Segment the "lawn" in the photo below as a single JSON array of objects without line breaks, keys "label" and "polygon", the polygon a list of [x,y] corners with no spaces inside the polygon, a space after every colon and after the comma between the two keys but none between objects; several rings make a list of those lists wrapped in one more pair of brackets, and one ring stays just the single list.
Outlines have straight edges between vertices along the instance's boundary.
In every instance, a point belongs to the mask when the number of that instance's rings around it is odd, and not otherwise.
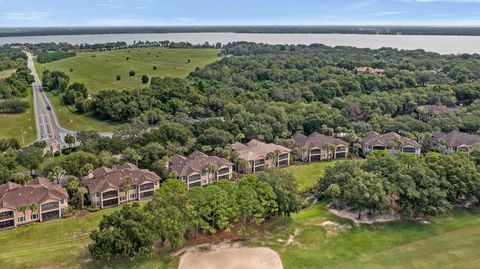
[{"label": "lawn", "polygon": [[59,96],[51,93],[46,93],[55,110],[56,115],[59,121],[61,126],[69,130],[80,131],[112,132],[120,126],[120,124],[106,121],[102,121],[93,117],[93,116],[86,114],[81,114],[75,112],[73,107],[67,106],[63,104]]},{"label": "lawn", "polygon": [[41,223],[37,223],[19,227],[15,229],[0,232],[0,264],[7,267],[2,268],[113,268],[168,268],[169,259],[156,255],[151,258],[137,259],[132,262],[125,260],[100,265],[96,264],[88,264],[84,261],[88,258],[88,251],[87,246],[90,241],[89,236],[90,231],[97,228],[102,216],[120,208],[116,207],[95,212],[83,217],[75,217]]},{"label": "lawn", "polygon": [[[88,52],[78,53],[77,56],[44,64],[36,64],[39,75],[46,69],[53,71],[62,71],[70,76],[70,82],[81,82],[86,85],[90,93],[94,94],[101,90],[110,89],[118,90],[131,89],[142,87],[141,76],[146,75],[150,77],[175,77],[184,78],[197,67],[201,67],[218,59],[219,49],[179,49],[157,48],[131,48],[122,50],[103,52]],[[131,70],[136,72],[136,76],[128,76]],[[117,75],[121,75],[121,81],[116,80]]]},{"label": "lawn", "polygon": [[[391,268],[397,269],[404,268],[432,269],[441,268],[480,268],[480,214],[480,210],[471,210],[459,209],[453,210],[451,216],[437,217],[432,219],[430,225],[412,221],[404,221],[390,224],[353,226],[350,221],[340,219],[330,214],[325,208],[325,203],[321,203],[294,215],[291,221],[272,227],[264,236],[253,243],[258,245],[269,246],[279,253],[286,268],[340,268],[344,269],[355,268],[372,268],[376,269]],[[349,226],[335,230],[323,225],[326,220]],[[298,234],[291,245],[285,245],[285,240],[298,229]]]},{"label": "lawn", "polygon": [[16,69],[10,69],[6,70],[0,71],[0,79],[8,78],[9,77],[16,72]]},{"label": "lawn", "polygon": [[30,107],[24,113],[12,114],[4,114],[0,113],[0,139],[9,138],[14,138],[18,140],[22,145],[22,137],[21,135],[23,130],[24,140],[25,144],[33,143],[36,139],[36,133],[35,118],[34,114],[32,92],[31,87],[29,90],[29,95],[27,99],[30,105]]},{"label": "lawn", "polygon": [[316,162],[308,164],[300,164],[291,166],[283,169],[286,171],[291,173],[295,178],[297,182],[300,193],[301,192],[307,191],[315,187],[320,176],[324,174],[327,167],[335,165],[339,160],[333,160],[329,161]]}]

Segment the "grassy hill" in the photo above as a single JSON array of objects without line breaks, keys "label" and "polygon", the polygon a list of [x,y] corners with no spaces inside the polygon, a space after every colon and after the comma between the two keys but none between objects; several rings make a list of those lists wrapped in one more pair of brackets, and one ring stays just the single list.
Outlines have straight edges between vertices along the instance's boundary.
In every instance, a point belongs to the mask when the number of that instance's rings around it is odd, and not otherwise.
[{"label": "grassy hill", "polygon": [[[44,64],[37,64],[37,71],[40,75],[45,69],[62,71],[70,76],[72,82],[83,82],[92,94],[104,89],[113,89],[117,90],[132,89],[142,86],[141,79],[142,74],[151,77],[177,77],[181,78],[185,77],[197,67],[201,67],[218,59],[219,50],[215,49],[179,49],[157,48],[133,48],[116,51],[100,52],[90,52],[78,53],[77,56]],[[129,71],[136,71],[136,76],[129,76]],[[121,75],[121,81],[116,80],[117,75]]]}]

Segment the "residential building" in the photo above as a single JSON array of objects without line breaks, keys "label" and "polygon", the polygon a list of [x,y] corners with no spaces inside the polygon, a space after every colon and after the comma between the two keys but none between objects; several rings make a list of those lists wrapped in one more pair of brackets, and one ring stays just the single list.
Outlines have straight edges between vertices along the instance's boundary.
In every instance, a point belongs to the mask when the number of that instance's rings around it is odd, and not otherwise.
[{"label": "residential building", "polygon": [[241,173],[256,173],[261,172],[270,167],[284,167],[290,165],[290,155],[291,149],[271,143],[269,144],[253,139],[246,144],[238,143],[233,144],[232,147],[238,154],[238,158],[242,161],[237,164],[237,170]]},{"label": "residential building", "polygon": [[473,146],[480,143],[480,136],[477,135],[464,133],[456,131],[453,131],[448,133],[440,132],[434,132],[432,135],[435,144],[440,145],[445,147],[445,153],[448,154],[455,152],[470,152]]},{"label": "residential building", "polygon": [[[299,148],[300,154],[299,158],[303,161],[308,162],[317,161],[340,158],[344,158],[348,156],[349,143],[341,139],[315,132],[308,136],[303,135],[305,134],[298,133],[293,136],[293,138],[295,141],[295,147]],[[331,145],[331,149],[329,149],[329,145]]]},{"label": "residential building", "polygon": [[421,153],[421,145],[415,141],[409,138],[400,135],[394,132],[390,132],[385,134],[379,134],[373,131],[372,131],[365,134],[362,143],[362,151],[365,155],[375,150],[389,150],[392,156],[396,156],[400,153],[408,153],[415,154],[415,156],[419,156]]},{"label": "residential building", "polygon": [[168,165],[169,170],[176,173],[179,179],[181,179],[186,185],[188,189],[203,186],[214,182],[221,179],[232,179],[233,163],[223,158],[215,156],[210,156],[198,151],[196,151],[187,156],[177,155],[172,156],[169,160]]},{"label": "residential building", "polygon": [[450,111],[458,111],[458,109],[456,108],[451,108],[446,106],[440,105],[422,105],[416,107],[415,110],[417,114],[418,119],[425,121],[428,121],[433,118],[439,114]]},{"label": "residential building", "polygon": [[66,190],[59,185],[51,183],[47,178],[37,178],[32,180],[25,186],[14,183],[8,183],[0,185],[0,229],[6,229],[29,223],[47,221],[53,219],[61,218],[65,210],[68,206],[68,194]]},{"label": "residential building", "polygon": [[[136,165],[129,163],[125,163],[121,165],[116,165],[111,168],[101,167],[93,171],[84,178],[83,177],[82,183],[88,188],[88,199],[92,206],[102,208],[110,207],[125,203],[129,201],[138,201],[152,198],[155,190],[159,187],[160,181],[160,177],[155,173],[146,169],[139,169]],[[127,177],[133,178],[132,179],[129,190],[125,191],[126,181]]]},{"label": "residential building", "polygon": [[356,67],[355,69],[355,73],[369,73],[375,75],[379,75],[384,73],[384,69],[368,67]]}]

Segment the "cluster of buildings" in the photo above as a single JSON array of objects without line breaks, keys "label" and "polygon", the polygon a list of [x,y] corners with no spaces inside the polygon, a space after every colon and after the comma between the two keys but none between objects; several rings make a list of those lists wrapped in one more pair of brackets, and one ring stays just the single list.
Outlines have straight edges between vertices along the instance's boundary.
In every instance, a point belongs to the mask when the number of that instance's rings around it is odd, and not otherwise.
[{"label": "cluster of buildings", "polygon": [[0,229],[14,228],[20,225],[35,222],[40,222],[60,218],[68,206],[68,194],[66,190],[59,185],[51,183],[47,178],[37,178],[32,180],[24,186],[11,182],[0,185]]},{"label": "cluster of buildings", "polygon": [[[270,167],[285,167],[291,164],[292,151],[302,162],[311,162],[349,157],[349,143],[339,138],[314,132],[308,136],[298,133],[293,136],[294,144],[291,148],[284,146],[252,139],[247,144],[237,143],[232,145],[235,163],[226,159],[196,151],[187,156],[175,155],[170,158],[167,165],[168,170],[185,183],[188,189],[206,185],[222,179],[232,179],[234,169],[239,173],[259,173]],[[0,186],[0,229],[6,229],[33,222],[40,222],[61,217],[68,206],[68,193],[61,185],[52,183],[46,178],[35,178],[24,186],[14,183],[7,183]],[[146,169],[141,169],[129,162],[109,168],[105,167],[97,168],[82,179],[82,183],[88,190],[87,198],[93,207],[102,208],[115,206],[133,201],[139,201],[152,198],[155,190],[159,188],[161,178],[155,173]],[[362,153],[366,155],[376,150],[388,150],[394,157],[403,152],[420,156],[422,146],[416,141],[393,132],[381,134],[372,131],[365,134],[362,141]],[[480,136],[453,131],[449,133],[435,132],[432,137],[435,144],[444,148],[445,154],[456,152],[469,152],[474,145],[480,143]]]}]

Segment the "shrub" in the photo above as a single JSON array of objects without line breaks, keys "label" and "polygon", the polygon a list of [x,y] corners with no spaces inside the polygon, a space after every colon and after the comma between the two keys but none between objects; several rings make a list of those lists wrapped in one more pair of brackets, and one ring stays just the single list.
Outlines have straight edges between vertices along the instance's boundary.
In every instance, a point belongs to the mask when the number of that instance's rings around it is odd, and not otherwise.
[{"label": "shrub", "polygon": [[143,75],[141,79],[142,83],[145,84],[149,82],[149,77],[145,75]]},{"label": "shrub", "polygon": [[117,75],[116,78],[117,81],[120,81],[121,80],[121,76],[119,75]]},{"label": "shrub", "polygon": [[132,70],[132,71],[129,72],[129,76],[135,76],[136,72]]},{"label": "shrub", "polygon": [[153,70],[157,70],[157,67],[155,66],[153,66]]}]

